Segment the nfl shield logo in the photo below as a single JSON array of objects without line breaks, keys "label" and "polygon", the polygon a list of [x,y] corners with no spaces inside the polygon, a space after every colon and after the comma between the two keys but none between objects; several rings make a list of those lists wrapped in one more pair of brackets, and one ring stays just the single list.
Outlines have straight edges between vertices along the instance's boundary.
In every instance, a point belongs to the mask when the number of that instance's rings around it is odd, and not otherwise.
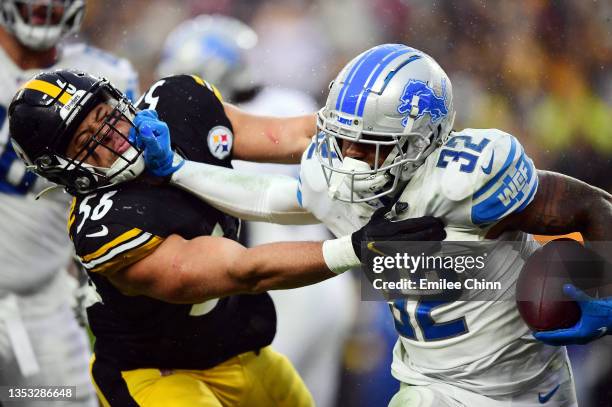
[{"label": "nfl shield logo", "polygon": [[223,126],[216,126],[210,130],[207,139],[209,149],[212,155],[218,159],[223,159],[229,156],[231,150],[233,139],[233,134],[227,127]]}]

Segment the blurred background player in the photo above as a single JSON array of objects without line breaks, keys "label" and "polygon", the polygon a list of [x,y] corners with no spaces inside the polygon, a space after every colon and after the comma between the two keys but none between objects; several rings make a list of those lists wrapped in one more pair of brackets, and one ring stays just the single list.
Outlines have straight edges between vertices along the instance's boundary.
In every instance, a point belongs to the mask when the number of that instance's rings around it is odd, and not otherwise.
[{"label": "blurred background player", "polygon": [[33,197],[50,184],[26,171],[23,163],[17,157],[10,143],[7,116],[7,108],[14,94],[23,83],[42,70],[67,67],[84,69],[109,78],[133,98],[137,91],[137,75],[129,62],[83,44],[59,44],[64,37],[78,32],[85,10],[85,0],[53,0],[19,1],[3,0],[0,4],[0,79],[3,85],[0,94],[0,238],[0,360],[0,384],[14,386],[77,385],[77,402],[69,405],[96,406],[97,402],[88,376],[89,344],[85,331],[78,325],[71,307],[74,283],[66,271],[72,259],[72,248],[66,230],[68,196],[60,192],[48,193],[37,203]]},{"label": "blurred background player", "polygon": [[[275,86],[263,86],[250,67],[249,53],[253,51],[258,39],[257,34],[248,26],[235,18],[219,15],[201,15],[184,22],[171,32],[165,43],[157,73],[160,78],[174,74],[195,73],[216,86],[225,99],[250,113],[277,116],[298,116],[317,110],[316,100],[303,91]],[[317,406],[326,407],[333,406],[336,401],[339,385],[342,350],[351,328],[357,298],[351,275],[347,274],[313,285],[296,289],[269,292],[276,305],[278,322],[277,333],[273,343],[274,348],[289,357],[312,393]],[[331,235],[323,225],[289,226],[258,222],[245,222],[243,232],[247,245],[252,246],[279,241],[314,241],[327,239]],[[298,165],[263,164],[234,160],[232,166],[242,171],[281,174],[297,178],[299,170]]]}]

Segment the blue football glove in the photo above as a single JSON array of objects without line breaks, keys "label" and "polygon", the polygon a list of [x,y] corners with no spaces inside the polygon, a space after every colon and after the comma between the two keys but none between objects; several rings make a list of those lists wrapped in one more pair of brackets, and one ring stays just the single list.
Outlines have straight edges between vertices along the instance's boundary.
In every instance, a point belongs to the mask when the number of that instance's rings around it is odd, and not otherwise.
[{"label": "blue football glove", "polygon": [[601,337],[608,333],[612,333],[612,297],[596,299],[589,296],[579,289],[570,284],[566,284],[563,288],[564,293],[571,298],[578,302],[582,314],[580,320],[572,328],[533,333],[535,338],[547,344],[561,346],[561,345],[584,344]]},{"label": "blue football glove", "polygon": [[130,140],[134,142],[138,148],[145,150],[143,155],[146,167],[149,173],[155,176],[162,177],[167,177],[183,166],[184,160],[173,164],[174,156],[171,146],[169,129],[165,122],[158,119],[157,112],[149,109],[138,112],[134,120],[135,127],[130,130]]}]

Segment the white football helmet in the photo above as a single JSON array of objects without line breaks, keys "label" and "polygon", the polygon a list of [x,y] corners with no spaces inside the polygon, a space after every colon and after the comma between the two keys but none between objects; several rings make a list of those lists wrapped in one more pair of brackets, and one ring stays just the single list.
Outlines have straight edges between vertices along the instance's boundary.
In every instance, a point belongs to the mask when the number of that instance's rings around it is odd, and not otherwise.
[{"label": "white football helmet", "polygon": [[162,53],[162,58],[157,70],[158,78],[176,74],[196,74],[217,87],[222,94],[230,97],[237,92],[243,91],[253,87],[252,76],[246,60],[246,52],[254,47],[257,42],[257,35],[250,27],[236,19],[220,15],[201,15],[182,23],[170,33],[166,40]]},{"label": "white football helmet", "polygon": [[[420,51],[401,44],[383,44],[367,50],[348,63],[331,84],[325,107],[318,112],[318,137],[317,154],[328,182],[330,195],[344,202],[366,202],[396,193],[399,185],[408,181],[430,153],[445,141],[452,128],[455,115],[453,104],[451,83],[446,74],[433,58]],[[348,157],[341,157],[341,142],[364,143],[375,149],[375,161],[372,168],[368,163]],[[383,148],[393,147],[386,157],[381,156]]]},{"label": "white football helmet", "polygon": [[63,37],[79,30],[85,10],[85,0],[0,0],[0,23],[23,45],[34,50],[46,50],[56,46]]}]

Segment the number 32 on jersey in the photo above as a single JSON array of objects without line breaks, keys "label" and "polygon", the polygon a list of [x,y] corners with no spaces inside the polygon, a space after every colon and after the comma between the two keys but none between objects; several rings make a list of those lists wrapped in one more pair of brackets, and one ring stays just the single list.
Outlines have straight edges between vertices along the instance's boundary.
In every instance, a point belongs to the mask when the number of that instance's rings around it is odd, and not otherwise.
[{"label": "number 32 on jersey", "polygon": [[[425,342],[443,340],[462,335],[469,331],[464,317],[445,322],[438,322],[434,320],[432,313],[435,309],[451,303],[447,301],[409,301],[405,299],[399,299],[389,304],[394,318],[395,326],[397,331],[402,337],[416,341],[422,338]],[[418,337],[416,329],[420,330]]]}]

